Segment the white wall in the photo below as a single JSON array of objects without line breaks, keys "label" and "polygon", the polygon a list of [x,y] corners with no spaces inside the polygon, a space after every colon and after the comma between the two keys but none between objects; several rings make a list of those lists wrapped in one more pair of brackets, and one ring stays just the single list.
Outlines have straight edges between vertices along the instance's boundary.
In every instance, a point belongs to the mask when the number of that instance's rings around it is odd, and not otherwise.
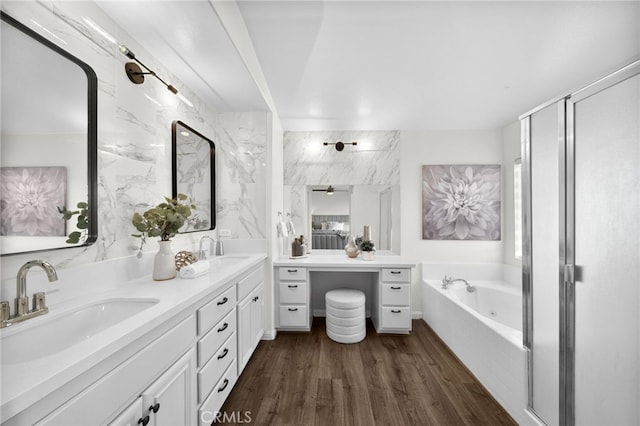
[{"label": "white wall", "polygon": [[[401,250],[402,256],[416,263],[412,278],[412,308],[414,317],[419,317],[421,312],[420,261],[451,263],[503,262],[503,241],[432,241],[422,240],[422,166],[444,164],[503,164],[502,130],[497,130],[474,130],[402,131],[400,137],[400,151],[401,211],[402,234],[401,241]],[[502,210],[503,217],[502,226],[504,235],[504,204]]]}]

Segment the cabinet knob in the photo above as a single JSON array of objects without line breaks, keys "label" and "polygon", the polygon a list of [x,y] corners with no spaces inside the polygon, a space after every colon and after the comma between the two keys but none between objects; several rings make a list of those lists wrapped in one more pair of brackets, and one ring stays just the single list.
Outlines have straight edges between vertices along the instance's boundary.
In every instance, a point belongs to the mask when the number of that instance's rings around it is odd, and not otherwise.
[{"label": "cabinet knob", "polygon": [[258,300],[259,300],[259,296],[255,296],[252,300],[255,302]]},{"label": "cabinet knob", "polygon": [[222,327],[221,326],[218,330],[217,328],[217,332],[222,332],[228,328],[229,324],[225,322]]},{"label": "cabinet knob", "polygon": [[229,350],[226,348],[225,348],[222,354],[217,357],[218,361],[219,360],[223,358],[228,354]]},{"label": "cabinet knob", "polygon": [[141,424],[143,426],[147,426],[150,420],[150,418],[148,415],[144,417],[139,419],[137,423],[137,424]]},{"label": "cabinet knob", "polygon": [[157,401],[155,404],[149,407],[149,412],[157,413],[159,411],[160,405]]},{"label": "cabinet knob", "polygon": [[226,297],[224,297],[221,301],[217,302],[217,305],[222,305],[228,302],[228,298]]},{"label": "cabinet knob", "polygon": [[217,392],[221,392],[225,390],[229,382],[229,380],[225,378],[225,379],[222,386],[219,388],[218,388]]}]

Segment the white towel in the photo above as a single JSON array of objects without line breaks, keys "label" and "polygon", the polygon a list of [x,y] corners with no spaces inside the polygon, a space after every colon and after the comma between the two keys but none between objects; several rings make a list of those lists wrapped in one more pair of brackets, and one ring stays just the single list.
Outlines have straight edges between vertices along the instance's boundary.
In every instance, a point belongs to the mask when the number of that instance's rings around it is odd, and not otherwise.
[{"label": "white towel", "polygon": [[277,224],[277,232],[279,237],[286,237],[288,236],[288,232],[287,227],[285,223],[281,221],[280,220]]},{"label": "white towel", "polygon": [[289,235],[293,235],[292,236],[296,234],[295,230],[294,225],[291,219],[289,219],[286,224],[286,228]]},{"label": "white towel", "polygon": [[208,273],[211,264],[207,261],[198,261],[192,264],[182,267],[179,272],[181,278],[190,279],[199,277]]}]

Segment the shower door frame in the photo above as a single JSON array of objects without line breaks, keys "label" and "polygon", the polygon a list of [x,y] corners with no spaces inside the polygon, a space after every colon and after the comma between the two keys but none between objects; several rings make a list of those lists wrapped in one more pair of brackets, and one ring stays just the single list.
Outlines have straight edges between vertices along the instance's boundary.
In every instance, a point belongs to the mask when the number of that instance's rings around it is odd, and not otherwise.
[{"label": "shower door frame", "polygon": [[531,172],[531,118],[533,114],[553,104],[558,104],[559,193],[559,291],[559,424],[565,426],[575,426],[575,311],[575,282],[580,280],[580,266],[575,266],[575,186],[575,104],[597,93],[636,75],[640,74],[640,58],[631,63],[580,89],[546,103],[521,116],[522,199],[523,213],[522,224],[523,246],[522,268],[523,288],[523,345],[527,349],[528,391],[527,410],[544,423],[541,417],[535,411],[533,396],[533,336],[535,331],[533,327],[532,266],[532,203],[531,191],[532,187]]}]

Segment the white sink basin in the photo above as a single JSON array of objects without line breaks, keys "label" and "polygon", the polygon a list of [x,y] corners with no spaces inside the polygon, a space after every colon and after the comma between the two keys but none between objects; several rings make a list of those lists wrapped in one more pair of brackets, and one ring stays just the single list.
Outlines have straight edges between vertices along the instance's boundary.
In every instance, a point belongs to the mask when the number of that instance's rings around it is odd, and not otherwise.
[{"label": "white sink basin", "polygon": [[[53,318],[47,322],[47,317],[51,312],[40,317],[28,320],[21,324],[16,324],[4,330],[5,334],[0,341],[3,364],[12,364],[26,362],[52,355],[82,342],[132,316],[158,303],[157,299],[108,299],[85,306]],[[28,321],[35,321],[39,320],[39,324],[28,328]]]},{"label": "white sink basin", "polygon": [[213,258],[210,262],[211,262],[211,268],[215,269],[219,269],[231,266],[248,259],[248,256],[242,256],[224,255],[226,256],[221,256]]}]

